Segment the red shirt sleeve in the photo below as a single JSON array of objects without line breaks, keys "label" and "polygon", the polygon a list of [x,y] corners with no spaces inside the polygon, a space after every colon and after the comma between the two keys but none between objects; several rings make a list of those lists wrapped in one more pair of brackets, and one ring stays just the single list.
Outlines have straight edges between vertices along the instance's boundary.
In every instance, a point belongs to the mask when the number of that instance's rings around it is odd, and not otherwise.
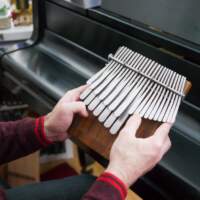
[{"label": "red shirt sleeve", "polygon": [[35,119],[29,118],[25,118],[21,120],[8,122],[0,122],[0,164],[11,161],[34,152],[38,150],[42,147],[44,147],[50,144],[51,142],[47,140],[45,136],[44,129],[44,117],[39,118]]},{"label": "red shirt sleeve", "polygon": [[82,199],[83,200],[125,200],[125,199],[127,195],[127,188],[123,182],[117,177],[113,175],[110,173],[105,172],[97,179],[90,189],[84,196]]}]

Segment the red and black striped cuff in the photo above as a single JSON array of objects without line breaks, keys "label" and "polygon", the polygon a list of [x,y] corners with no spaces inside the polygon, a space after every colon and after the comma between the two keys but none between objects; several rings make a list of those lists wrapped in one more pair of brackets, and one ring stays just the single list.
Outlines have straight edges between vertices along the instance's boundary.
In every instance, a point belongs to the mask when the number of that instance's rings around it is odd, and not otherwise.
[{"label": "red and black striped cuff", "polygon": [[127,191],[128,189],[124,183],[119,178],[112,174],[108,172],[104,172],[97,180],[98,181],[105,182],[111,185],[116,188],[119,192],[122,200],[124,200],[125,199],[127,195]]},{"label": "red and black striped cuff", "polygon": [[49,146],[48,145],[53,143],[53,142],[47,139],[44,127],[44,124],[45,116],[41,116],[43,117],[36,118],[35,123],[35,125],[34,132],[38,140],[43,147]]}]

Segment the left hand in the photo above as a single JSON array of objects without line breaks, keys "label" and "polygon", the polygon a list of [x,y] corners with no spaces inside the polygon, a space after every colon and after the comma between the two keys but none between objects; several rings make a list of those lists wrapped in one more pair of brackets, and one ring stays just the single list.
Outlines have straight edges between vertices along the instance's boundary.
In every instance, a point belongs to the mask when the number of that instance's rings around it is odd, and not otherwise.
[{"label": "left hand", "polygon": [[59,141],[63,141],[68,138],[68,134],[67,131],[71,125],[72,122],[75,114],[78,114],[84,117],[88,117],[88,113],[87,111],[84,103],[79,100],[80,96],[80,95],[87,87],[87,85],[84,85],[72,90],[68,91],[59,101],[54,108],[45,118],[44,126],[46,134],[47,139],[50,141],[54,142]]}]

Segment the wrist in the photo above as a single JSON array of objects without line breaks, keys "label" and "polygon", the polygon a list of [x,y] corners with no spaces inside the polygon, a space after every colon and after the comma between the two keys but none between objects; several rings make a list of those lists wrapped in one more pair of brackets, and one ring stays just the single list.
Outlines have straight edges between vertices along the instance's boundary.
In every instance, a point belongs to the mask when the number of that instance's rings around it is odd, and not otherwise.
[{"label": "wrist", "polygon": [[48,128],[48,122],[47,121],[48,115],[41,117],[42,118],[43,126],[43,137],[46,142],[46,143],[50,144],[54,142],[54,141],[50,136],[51,134]]},{"label": "wrist", "polygon": [[124,184],[128,189],[133,183],[135,183],[137,181],[138,177],[136,174],[129,174],[126,170],[121,168],[117,166],[111,165],[109,163],[109,165],[105,171],[106,172],[110,173],[119,178]]},{"label": "wrist", "polygon": [[121,199],[125,199],[127,195],[128,188],[127,187],[121,179],[120,179],[116,176],[111,173],[105,171],[105,172],[101,174],[102,175],[98,177],[97,180],[97,181],[104,182],[108,184],[117,189],[121,197]]},{"label": "wrist", "polygon": [[44,120],[45,122],[44,116],[40,117],[35,119],[35,124],[34,131],[35,135],[39,142],[42,146],[43,147],[45,147],[52,143],[52,142],[47,139],[44,126]]}]

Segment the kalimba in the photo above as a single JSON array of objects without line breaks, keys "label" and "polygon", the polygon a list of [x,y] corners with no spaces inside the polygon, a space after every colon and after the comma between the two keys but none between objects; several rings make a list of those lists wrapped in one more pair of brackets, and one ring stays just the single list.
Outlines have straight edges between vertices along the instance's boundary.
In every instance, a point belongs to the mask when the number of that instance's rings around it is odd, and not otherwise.
[{"label": "kalimba", "polygon": [[121,129],[126,121],[132,114],[137,113],[143,118],[142,123],[137,133],[137,137],[147,137],[153,134],[158,126],[164,122],[174,123],[182,100],[191,88],[191,84],[185,77],[162,65],[150,59],[139,53],[133,51],[124,46],[119,48],[114,55],[111,54],[108,56],[109,60],[105,67],[93,76],[87,81],[88,87],[81,95],[80,99],[85,103],[91,115],[87,118],[77,118],[71,127],[70,132],[73,139],[84,144],[106,158],[108,158],[111,146],[117,134]]}]

